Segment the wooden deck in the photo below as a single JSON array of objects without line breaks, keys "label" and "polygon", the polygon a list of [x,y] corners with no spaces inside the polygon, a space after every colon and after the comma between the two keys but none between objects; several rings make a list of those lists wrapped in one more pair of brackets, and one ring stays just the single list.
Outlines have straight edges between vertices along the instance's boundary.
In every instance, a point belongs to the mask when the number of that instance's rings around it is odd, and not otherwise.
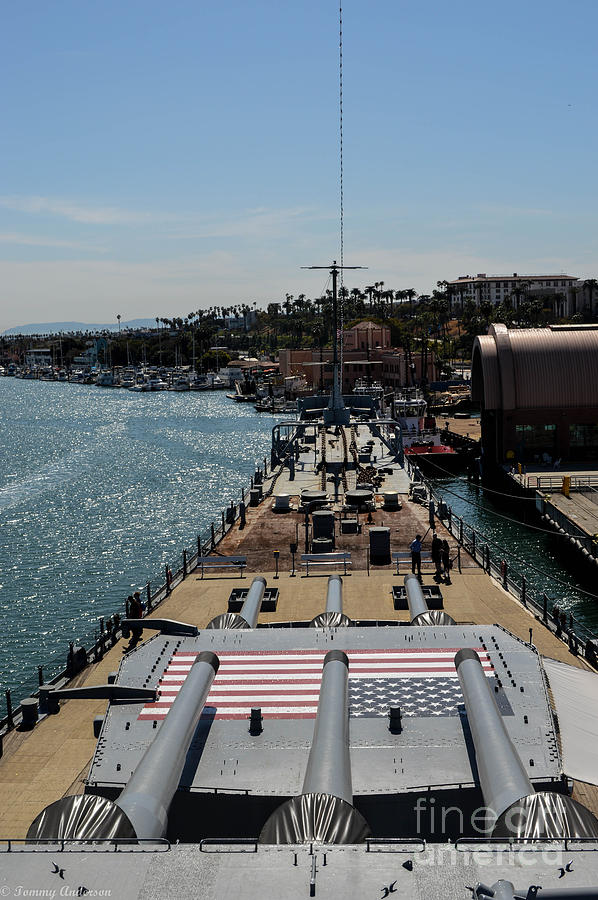
[{"label": "wooden deck", "polygon": [[[92,732],[93,717],[105,712],[106,701],[71,701],[63,702],[60,714],[44,718],[32,732],[13,731],[4,739],[4,755],[0,762],[0,838],[22,838],[36,815],[47,805],[65,795],[82,791],[85,777],[96,743]],[[462,575],[453,573],[453,583],[442,587],[447,612],[458,622],[485,624],[499,623],[523,640],[529,640],[529,628],[533,627],[533,641],[542,654],[585,668],[585,663],[569,653],[566,646],[540,625],[495,582],[477,568],[465,568]],[[234,586],[249,586],[251,576],[242,579],[225,575],[202,578],[194,571],[173,592],[153,615],[181,620],[203,627],[216,615],[225,611],[230,592]],[[356,571],[343,579],[344,610],[349,617],[359,618],[408,620],[408,611],[394,612],[391,593],[392,586],[403,582],[389,569],[370,572]],[[278,587],[280,592],[278,612],[260,615],[260,622],[310,619],[325,608],[326,576],[291,576],[287,569],[276,580],[270,567],[264,571],[268,585]],[[106,683],[108,673],[118,668],[124,644],[122,640],[98,663],[90,666],[77,678],[80,684]],[[598,789],[590,785],[576,784],[574,795],[598,814]]]}]

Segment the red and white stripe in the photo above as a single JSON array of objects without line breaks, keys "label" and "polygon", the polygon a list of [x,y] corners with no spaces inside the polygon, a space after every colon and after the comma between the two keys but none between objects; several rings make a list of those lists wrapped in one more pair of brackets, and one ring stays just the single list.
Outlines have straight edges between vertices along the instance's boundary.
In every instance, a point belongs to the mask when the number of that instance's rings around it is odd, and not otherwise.
[{"label": "red and white stripe", "polygon": [[[208,696],[204,713],[222,719],[248,718],[252,707],[261,707],[264,718],[314,718],[317,711],[324,651],[293,650],[288,652],[268,651],[236,651],[219,653],[220,665]],[[403,678],[457,677],[453,658],[459,648],[443,648],[436,650],[423,649],[395,650],[348,650],[350,679]],[[144,706],[138,718],[148,720],[164,719],[196,658],[196,653],[179,652],[175,654],[161,678],[158,686],[159,694],[157,701]],[[487,653],[476,647],[484,669],[488,675],[493,673],[493,666]]]}]

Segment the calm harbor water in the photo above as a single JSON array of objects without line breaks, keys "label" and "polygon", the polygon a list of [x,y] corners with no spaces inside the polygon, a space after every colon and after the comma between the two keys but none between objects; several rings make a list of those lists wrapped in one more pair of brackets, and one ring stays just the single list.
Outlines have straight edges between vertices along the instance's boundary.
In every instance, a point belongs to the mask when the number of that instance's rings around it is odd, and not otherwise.
[{"label": "calm harbor water", "polygon": [[[544,593],[562,609],[572,613],[591,630],[598,633],[598,592],[589,584],[581,584],[565,566],[563,554],[558,543],[560,539],[551,533],[539,530],[542,526],[531,512],[522,516],[521,506],[509,498],[496,496],[467,481],[465,476],[433,480],[437,490],[454,512],[485,536],[494,555],[509,560],[512,569],[525,575],[530,589]],[[534,527],[530,528],[519,522],[523,517]],[[533,507],[533,501],[522,501]]]},{"label": "calm harbor water", "polygon": [[[230,403],[222,392],[172,392],[138,393],[81,385],[0,378],[0,691],[11,688],[15,700],[27,695],[37,685],[37,666],[53,659],[65,663],[69,640],[90,639],[98,627],[99,617],[124,609],[124,597],[150,579],[163,580],[164,565],[179,557],[183,547],[190,548],[231,499],[238,499],[260,459],[269,454],[272,417],[258,415],[250,405]],[[0,701],[0,718],[4,713],[3,695]]]}]

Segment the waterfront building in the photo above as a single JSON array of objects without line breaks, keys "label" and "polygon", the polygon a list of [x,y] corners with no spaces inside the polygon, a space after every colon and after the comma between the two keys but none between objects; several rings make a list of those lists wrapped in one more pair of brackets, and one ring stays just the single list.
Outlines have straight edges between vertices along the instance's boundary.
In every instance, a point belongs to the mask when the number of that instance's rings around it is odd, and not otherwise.
[{"label": "waterfront building", "polygon": [[368,351],[374,349],[390,349],[391,345],[390,328],[370,321],[363,321],[358,323],[354,326],[343,331],[343,347],[345,351],[350,350],[355,350]]},{"label": "waterfront building", "polygon": [[26,351],[25,358],[25,366],[31,369],[45,368],[51,366],[53,362],[52,355],[52,350],[49,348],[33,348]]},{"label": "waterfront building", "polygon": [[501,302],[506,301],[516,308],[521,300],[527,297],[550,297],[555,305],[555,315],[562,316],[572,314],[571,310],[575,297],[575,291],[579,289],[580,282],[576,276],[561,274],[532,275],[514,273],[508,275],[479,273],[475,276],[466,275],[447,282],[451,305],[459,310],[468,298],[479,306],[481,302],[489,302],[495,305]]},{"label": "waterfront building", "polygon": [[81,355],[74,357],[73,362],[76,365],[80,365],[89,368],[96,366],[98,362],[98,341],[87,341],[86,349],[83,351]]},{"label": "waterfront building", "polygon": [[482,454],[487,462],[500,464],[538,462],[552,465],[555,461],[588,462],[598,460],[598,325],[570,325],[508,330],[504,324],[492,324],[487,335],[475,337],[472,356],[472,399],[481,404]]},{"label": "waterfront building", "polygon": [[[369,377],[382,383],[386,388],[397,389],[421,384],[425,368],[425,376],[428,382],[436,381],[440,373],[435,355],[431,349],[424,360],[422,352],[407,353],[404,349],[390,347],[384,350],[378,347],[367,351],[361,349],[344,350],[342,388],[344,392],[349,393],[354,389],[356,381]],[[332,383],[332,363],[333,351],[328,349],[316,350],[283,348],[279,352],[280,371],[282,376],[301,375],[312,390],[330,390]]]}]

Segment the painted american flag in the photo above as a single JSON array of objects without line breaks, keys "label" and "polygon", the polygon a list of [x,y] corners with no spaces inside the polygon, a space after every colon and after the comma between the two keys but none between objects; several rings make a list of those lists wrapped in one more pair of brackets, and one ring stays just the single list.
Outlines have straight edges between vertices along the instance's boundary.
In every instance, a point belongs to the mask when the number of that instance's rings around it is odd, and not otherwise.
[{"label": "painted american flag", "polygon": [[[220,719],[243,719],[248,717],[252,707],[261,707],[263,718],[316,718],[324,651],[312,650],[289,650],[285,651],[236,651],[219,653],[220,665],[207,699],[204,715]],[[386,716],[390,705],[399,705],[404,715],[458,715],[458,707],[463,701],[453,660],[458,648],[349,650],[349,700],[351,717]],[[166,716],[196,657],[196,652],[176,652],[162,676],[158,685],[159,695],[157,701],[145,704],[139,716],[142,720],[159,720]],[[486,674],[494,675],[494,668],[487,653],[476,647]],[[501,690],[496,701],[510,708]]]}]

